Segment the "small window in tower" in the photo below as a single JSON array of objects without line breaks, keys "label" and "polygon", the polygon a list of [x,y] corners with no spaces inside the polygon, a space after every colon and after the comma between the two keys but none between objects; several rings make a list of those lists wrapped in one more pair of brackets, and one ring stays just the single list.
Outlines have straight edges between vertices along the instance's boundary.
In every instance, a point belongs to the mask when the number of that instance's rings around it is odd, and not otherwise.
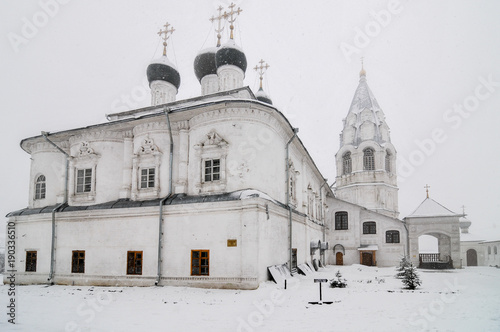
[{"label": "small window in tower", "polygon": [[389,151],[386,152],[385,161],[385,168],[386,172],[390,173],[391,171],[391,155]]},{"label": "small window in tower", "polygon": [[364,156],[363,160],[364,170],[375,170],[374,151],[372,148],[368,148],[363,151],[364,152]]},{"label": "small window in tower", "polygon": [[488,255],[491,255],[491,248],[492,247],[488,246]]},{"label": "small window in tower", "polygon": [[35,200],[42,199],[44,199],[46,195],[46,179],[44,175],[41,175],[37,177],[35,184]]},{"label": "small window in tower", "polygon": [[352,171],[352,163],[351,154],[350,152],[346,152],[343,156],[343,169],[342,173],[343,175],[350,174]]},{"label": "small window in tower", "polygon": [[220,159],[208,159],[210,160],[205,160],[204,165],[204,182],[209,182],[216,181],[220,180]]},{"label": "small window in tower", "polygon": [[141,189],[154,188],[155,186],[155,168],[145,168],[141,169],[141,178],[140,187]]}]

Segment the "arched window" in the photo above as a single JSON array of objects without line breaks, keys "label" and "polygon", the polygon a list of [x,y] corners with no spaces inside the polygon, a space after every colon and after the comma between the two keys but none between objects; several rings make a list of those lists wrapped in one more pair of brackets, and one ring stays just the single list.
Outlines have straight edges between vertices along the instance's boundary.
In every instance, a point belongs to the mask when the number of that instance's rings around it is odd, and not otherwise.
[{"label": "arched window", "polygon": [[343,156],[343,169],[342,173],[343,175],[350,174],[352,171],[352,163],[351,154],[350,152],[346,152]]},{"label": "arched window", "polygon": [[399,231],[395,230],[390,230],[386,232],[386,243],[400,243],[400,235]]},{"label": "arched window", "polygon": [[363,160],[364,170],[374,170],[375,168],[374,154],[374,150],[371,148],[367,148],[362,152],[364,152],[364,156]]},{"label": "arched window", "polygon": [[348,213],[345,211],[335,212],[335,230],[347,230],[348,228]]},{"label": "arched window", "polygon": [[491,255],[491,248],[492,247],[488,246],[488,255]]},{"label": "arched window", "polygon": [[391,153],[388,151],[386,151],[385,162],[385,168],[386,172],[390,173],[391,171]]},{"label": "arched window", "polygon": [[46,193],[46,179],[44,175],[39,175],[41,176],[38,176],[35,182],[35,198],[36,200],[41,199],[45,199]]},{"label": "arched window", "polygon": [[497,247],[496,246],[492,247],[494,248],[493,253],[494,251],[494,255],[497,255]]},{"label": "arched window", "polygon": [[363,225],[363,234],[376,234],[376,222],[370,221],[368,222],[364,222]]}]

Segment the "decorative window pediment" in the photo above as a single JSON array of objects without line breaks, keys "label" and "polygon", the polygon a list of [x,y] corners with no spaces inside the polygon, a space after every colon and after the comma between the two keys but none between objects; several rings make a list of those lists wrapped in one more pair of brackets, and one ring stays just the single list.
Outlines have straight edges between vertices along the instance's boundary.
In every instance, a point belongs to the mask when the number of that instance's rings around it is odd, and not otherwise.
[{"label": "decorative window pediment", "polygon": [[91,203],[95,201],[96,191],[96,171],[98,160],[100,156],[93,149],[88,141],[81,141],[75,155],[70,159],[70,184],[72,185],[71,194],[71,198],[74,203]]},{"label": "decorative window pediment", "polygon": [[229,143],[214,130],[213,130],[206,134],[202,142],[194,146],[198,158],[200,174],[199,183],[196,185],[200,193],[210,193],[223,192],[226,187],[226,160]]},{"label": "decorative window pediment", "polygon": [[195,146],[195,147],[200,148],[205,148],[216,147],[223,148],[227,146],[228,142],[223,139],[216,131],[212,131],[206,135],[206,139],[200,143]]},{"label": "decorative window pediment", "polygon": [[159,168],[161,164],[161,159],[162,153],[154,142],[153,138],[149,138],[142,139],[141,144],[133,158],[133,168],[131,197],[133,200],[152,199],[157,198],[160,192],[160,188],[159,175],[160,175]]}]

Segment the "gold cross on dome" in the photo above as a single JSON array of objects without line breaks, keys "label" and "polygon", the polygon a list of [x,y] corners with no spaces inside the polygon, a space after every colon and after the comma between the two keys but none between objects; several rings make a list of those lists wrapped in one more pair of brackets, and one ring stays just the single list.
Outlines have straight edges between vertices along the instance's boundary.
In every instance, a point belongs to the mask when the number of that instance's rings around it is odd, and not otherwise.
[{"label": "gold cross on dome", "polygon": [[219,6],[217,10],[219,11],[219,15],[216,17],[212,16],[209,20],[213,23],[216,19],[218,22],[218,26],[215,30],[217,33],[217,47],[221,46],[220,39],[221,41],[221,33],[224,29],[223,25],[221,28],[221,21],[224,19],[226,19],[226,13],[222,13],[223,7],[221,6]]},{"label": "gold cross on dome", "polygon": [[239,15],[242,11],[242,9],[238,7],[239,8],[235,11],[234,12],[234,7],[237,6],[233,3],[227,7],[230,9],[230,13],[224,12],[225,19],[226,18],[230,24],[230,39],[233,39],[233,33],[234,27],[233,23],[235,22],[237,17],[234,17],[233,19],[233,15]]},{"label": "gold cross on dome", "polygon": [[[263,77],[264,74],[270,66],[263,60],[261,59],[259,62],[260,66],[258,65],[255,66],[254,69],[259,74],[260,78],[260,89],[262,89],[262,85]],[[265,66],[264,64],[265,62]]]},{"label": "gold cross on dome", "polygon": [[426,186],[423,187],[426,189],[426,193],[428,199],[429,197],[429,189],[430,187],[427,183]]},{"label": "gold cross on dome", "polygon": [[163,40],[163,55],[166,56],[166,54],[167,40],[168,40],[170,36],[175,30],[172,26],[169,30],[170,25],[171,26],[167,21],[166,24],[162,27],[166,28],[163,30],[159,29],[161,30],[157,33]]}]

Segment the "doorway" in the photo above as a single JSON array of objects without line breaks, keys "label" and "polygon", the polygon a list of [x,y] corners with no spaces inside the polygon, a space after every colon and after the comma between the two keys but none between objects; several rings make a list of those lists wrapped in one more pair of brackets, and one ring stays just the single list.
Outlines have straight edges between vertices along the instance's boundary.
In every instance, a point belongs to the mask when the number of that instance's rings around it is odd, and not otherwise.
[{"label": "doorway", "polygon": [[336,255],[336,265],[343,265],[343,253],[341,252],[337,252]]},{"label": "doorway", "polygon": [[475,249],[470,249],[466,251],[467,266],[478,266],[477,257],[477,253]]}]

